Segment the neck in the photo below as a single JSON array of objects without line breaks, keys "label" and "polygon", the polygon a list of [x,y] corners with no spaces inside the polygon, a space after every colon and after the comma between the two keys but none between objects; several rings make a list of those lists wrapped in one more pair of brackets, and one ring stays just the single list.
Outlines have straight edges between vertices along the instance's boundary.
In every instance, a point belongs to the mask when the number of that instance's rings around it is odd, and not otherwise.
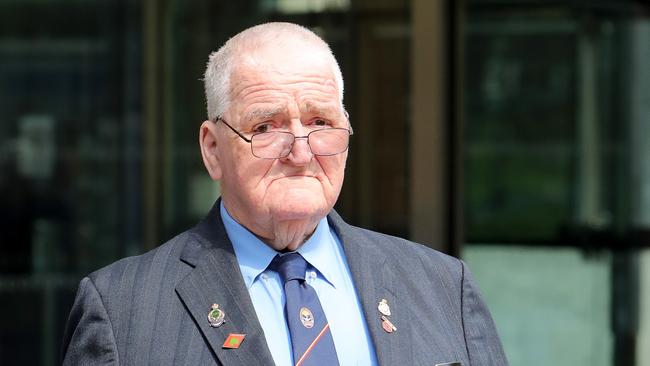
[{"label": "neck", "polygon": [[269,246],[278,251],[294,251],[301,247],[309,238],[313,234],[319,221],[312,222],[312,221],[295,220],[276,223],[273,228],[273,238],[268,238],[264,240]]}]

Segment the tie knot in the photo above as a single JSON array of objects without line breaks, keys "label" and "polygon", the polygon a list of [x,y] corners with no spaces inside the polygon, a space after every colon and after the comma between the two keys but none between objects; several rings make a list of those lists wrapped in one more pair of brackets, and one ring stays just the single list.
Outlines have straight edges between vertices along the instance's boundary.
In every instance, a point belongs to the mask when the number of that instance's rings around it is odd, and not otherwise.
[{"label": "tie knot", "polygon": [[288,281],[297,279],[301,280],[305,280],[305,272],[307,267],[307,263],[303,257],[298,253],[292,252],[294,253],[279,254],[274,257],[269,267],[273,270],[279,273],[280,276],[285,283]]}]

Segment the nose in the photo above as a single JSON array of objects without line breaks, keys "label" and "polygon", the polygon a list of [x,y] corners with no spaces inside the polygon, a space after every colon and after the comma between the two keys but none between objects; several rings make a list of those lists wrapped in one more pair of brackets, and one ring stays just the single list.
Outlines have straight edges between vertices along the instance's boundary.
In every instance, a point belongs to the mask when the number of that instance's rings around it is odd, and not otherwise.
[{"label": "nose", "polygon": [[309,164],[313,158],[313,154],[309,145],[308,140],[306,136],[296,136],[290,153],[285,159],[295,165],[301,166]]},{"label": "nose", "polygon": [[308,140],[305,129],[301,126],[297,128],[292,128],[292,132],[295,136],[293,144],[291,148],[290,154],[286,157],[286,161],[298,166],[303,166],[309,164],[313,158],[313,154],[309,145]]}]

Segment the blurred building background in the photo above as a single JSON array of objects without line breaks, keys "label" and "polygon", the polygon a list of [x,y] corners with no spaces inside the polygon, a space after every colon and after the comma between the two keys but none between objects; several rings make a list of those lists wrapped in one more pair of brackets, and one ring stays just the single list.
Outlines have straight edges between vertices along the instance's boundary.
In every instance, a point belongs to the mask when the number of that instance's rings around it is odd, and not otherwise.
[{"label": "blurred building background", "polygon": [[237,0],[0,0],[0,365],[56,365],[62,332],[80,277],[119,258],[151,249],[201,219],[220,192],[204,171],[197,146],[198,126],[206,118],[201,78],[209,53],[243,28],[265,21],[292,21],[310,27],[331,43],[345,76],[347,106],[354,128],[345,186],[336,208],[353,224],[413,239],[465,259],[471,266],[492,311],[512,365],[650,366],[650,2],[639,0]]}]

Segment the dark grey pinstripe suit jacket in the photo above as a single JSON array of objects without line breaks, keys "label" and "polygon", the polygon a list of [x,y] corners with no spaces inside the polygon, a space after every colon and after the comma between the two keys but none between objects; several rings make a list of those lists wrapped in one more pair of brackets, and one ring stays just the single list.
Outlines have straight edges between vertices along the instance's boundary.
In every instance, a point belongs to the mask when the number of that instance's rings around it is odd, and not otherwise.
[{"label": "dark grey pinstripe suit jacket", "polygon": [[[81,281],[77,296],[69,317],[63,341],[63,365],[273,365],[273,361],[221,219],[217,204],[207,217],[195,227],[181,234],[160,247],[140,256],[126,258],[93,273]],[[473,366],[485,365],[498,366],[507,364],[494,324],[469,272],[463,262],[412,242],[350,226],[333,211],[327,218],[341,239],[380,365],[433,365],[454,361]],[[389,334],[383,330],[377,305],[384,298],[388,300],[397,331]],[[218,328],[211,328],[207,320],[208,311],[213,303],[218,303],[226,313],[226,323]],[[222,345],[229,333],[245,333],[246,337],[239,349],[223,349]]]}]

